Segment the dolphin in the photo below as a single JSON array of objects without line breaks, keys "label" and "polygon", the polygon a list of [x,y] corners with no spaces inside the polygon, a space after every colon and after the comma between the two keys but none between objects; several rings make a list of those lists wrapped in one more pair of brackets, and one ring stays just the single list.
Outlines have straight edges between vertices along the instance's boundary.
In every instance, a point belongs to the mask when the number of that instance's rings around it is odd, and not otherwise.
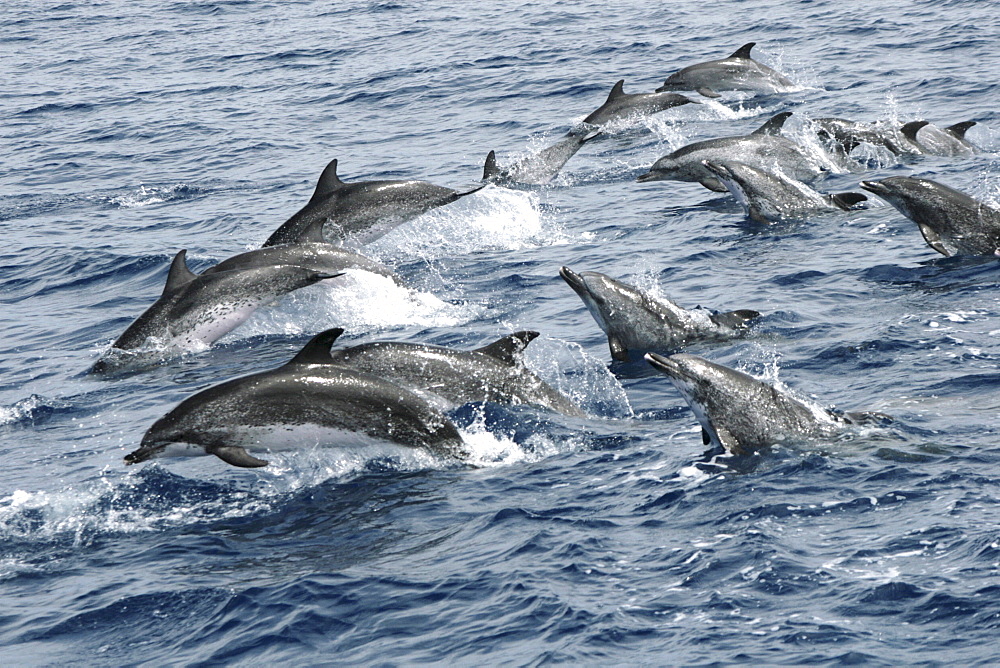
[{"label": "dolphin", "polygon": [[686,90],[693,90],[706,97],[715,98],[720,97],[719,90],[751,91],[757,93],[771,94],[793,92],[801,89],[788,78],[771,68],[753,59],[750,53],[756,42],[751,42],[744,45],[727,58],[708,61],[686,67],[669,76],[661,87],[655,92]]},{"label": "dolphin", "polygon": [[777,173],[766,172],[737,162],[718,163],[706,160],[703,165],[718,178],[741,204],[750,219],[760,223],[768,223],[786,220],[802,220],[816,214],[853,209],[868,199],[864,194],[850,192],[826,195],[818,192],[806,184]]},{"label": "dolphin", "polygon": [[574,417],[586,416],[581,409],[524,366],[520,353],[539,333],[531,330],[514,333],[478,349],[467,351],[432,345],[395,342],[379,342],[355,346],[330,353],[334,363],[376,375],[422,392],[430,393],[456,405],[474,402],[535,405]]},{"label": "dolphin", "polygon": [[460,192],[423,181],[385,180],[345,183],[336,175],[338,162],[335,158],[326,167],[320,177],[313,195],[309,202],[276,230],[264,243],[265,247],[294,242],[309,225],[319,219],[327,223],[325,232],[329,237],[354,244],[364,244],[383,236],[394,228],[430,210],[450,203],[479,190],[481,186],[465,192]]},{"label": "dolphin", "polygon": [[977,123],[973,121],[967,121],[955,124],[943,129],[937,127],[924,120],[918,120],[903,125],[899,130],[917,152],[929,155],[952,157],[973,155],[978,152],[977,148],[965,138],[966,131]]},{"label": "dolphin", "polygon": [[785,442],[834,437],[850,425],[878,423],[891,418],[879,413],[841,413],[804,403],[787,392],[744,373],[693,355],[677,354],[666,357],[651,352],[644,357],[654,368],[666,374],[690,406],[702,427],[703,444],[722,448],[735,455],[747,455]]},{"label": "dolphin", "polygon": [[896,156],[917,153],[917,149],[902,137],[897,129],[878,122],[872,123],[855,121],[834,117],[825,117],[811,120],[822,139],[835,140],[848,155],[855,147],[862,143],[866,143],[884,148]]},{"label": "dolphin", "polygon": [[862,181],[860,187],[879,196],[917,224],[925,240],[930,247],[945,256],[964,255],[990,255],[1000,252],[1000,208],[977,201],[968,195],[943,184],[928,179],[900,176],[877,180]]},{"label": "dolphin", "polygon": [[629,117],[648,116],[675,107],[690,103],[701,104],[682,95],[666,92],[627,94],[623,91],[624,80],[619,80],[612,89],[606,101],[597,109],[584,119],[583,123],[595,126],[603,126],[613,121]]},{"label": "dolphin", "polygon": [[[174,257],[162,295],[123,332],[112,345],[111,351],[132,351],[140,348],[151,338],[170,348],[190,349],[199,345],[208,346],[247,320],[260,306],[297,289],[340,275],[321,272],[295,265],[277,265],[222,271],[199,275],[192,272],[186,264],[186,250],[182,250]],[[115,365],[110,357],[98,361],[92,369],[97,372],[111,370]]]},{"label": "dolphin", "polygon": [[535,154],[526,157],[503,169],[497,167],[495,151],[491,150],[487,156],[484,166],[483,181],[489,183],[510,184],[517,183],[527,185],[545,185],[551,182],[570,158],[578,152],[583,144],[598,136],[602,131],[591,128],[581,127],[572,130],[560,140]]},{"label": "dolphin", "polygon": [[653,298],[634,287],[598,272],[574,272],[563,265],[559,274],[580,297],[602,330],[607,334],[613,360],[629,361],[629,350],[647,351],[652,350],[670,351],[701,341],[719,341],[736,337],[745,332],[749,322],[761,315],[755,310],[740,310],[724,313],[715,313],[702,309],[685,309],[667,299]]},{"label": "dolphin", "polygon": [[202,275],[234,270],[242,270],[250,268],[263,268],[278,265],[289,265],[303,267],[317,272],[330,274],[342,272],[347,269],[354,268],[390,278],[398,285],[403,285],[403,280],[391,270],[380,262],[324,241],[323,232],[325,220],[318,217],[306,228],[294,242],[260,248],[233,256],[203,271]]},{"label": "dolphin", "polygon": [[773,117],[749,135],[720,138],[696,142],[680,148],[656,161],[648,173],[638,176],[637,182],[672,180],[696,182],[715,192],[726,192],[727,188],[704,165],[705,160],[721,163],[736,161],[767,171],[778,169],[793,178],[804,181],[812,181],[833,167],[832,163],[821,158],[788,138],[779,135],[780,129],[792,112],[784,112]]},{"label": "dolphin", "polygon": [[450,459],[461,459],[468,456],[460,434],[446,416],[420,397],[392,381],[330,363],[329,347],[344,330],[334,329],[319,333],[289,362],[279,368],[230,380],[190,396],[153,424],[144,434],[139,448],[124,457],[128,465],[166,454],[172,444],[192,446],[237,467],[263,467],[269,463],[249,453],[247,449],[301,448],[317,445],[351,445],[379,441],[426,449],[433,454]]}]

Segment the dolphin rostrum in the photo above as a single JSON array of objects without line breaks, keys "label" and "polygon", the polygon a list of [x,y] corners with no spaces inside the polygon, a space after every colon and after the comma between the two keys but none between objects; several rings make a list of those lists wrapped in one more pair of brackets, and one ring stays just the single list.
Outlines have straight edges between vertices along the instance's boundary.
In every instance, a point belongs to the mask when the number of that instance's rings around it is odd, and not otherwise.
[{"label": "dolphin rostrum", "polygon": [[763,94],[785,93],[800,90],[791,80],[773,69],[753,59],[750,53],[756,42],[751,42],[744,45],[727,58],[708,61],[686,67],[671,75],[657,91],[694,90],[707,97],[715,98],[720,97],[719,90],[750,91]]},{"label": "dolphin rostrum", "polygon": [[930,247],[945,256],[964,255],[990,255],[1000,252],[1000,211],[997,207],[980,202],[966,194],[938,182],[921,178],[901,176],[860,182],[862,188],[877,195],[888,202],[905,216],[917,224],[925,240]]},{"label": "dolphin rostrum", "polygon": [[423,181],[385,180],[345,183],[337,176],[337,162],[334,158],[322,172],[311,200],[272,234],[264,244],[265,247],[292,242],[299,238],[303,230],[318,219],[326,222],[325,233],[331,238],[355,244],[365,244],[382,236],[394,228],[434,208],[446,205],[480,189],[476,188],[466,192],[460,192]]},{"label": "dolphin rostrum", "polygon": [[458,405],[474,402],[534,405],[575,417],[585,416],[580,408],[545,382],[526,367],[521,358],[521,353],[528,343],[538,336],[538,332],[521,331],[502,338],[484,347],[469,352],[440,346],[397,342],[380,342],[358,345],[330,353],[334,362],[394,381],[422,392],[430,393]]},{"label": "dolphin rostrum", "polygon": [[600,135],[602,131],[585,127],[575,128],[558,141],[535,154],[526,157],[503,169],[497,167],[495,151],[491,150],[487,156],[484,166],[483,180],[488,183],[536,185],[545,185],[552,181],[566,163],[579,151],[583,144]]},{"label": "dolphin rostrum", "polygon": [[583,123],[595,126],[603,126],[613,121],[630,117],[648,116],[678,106],[691,103],[701,104],[682,95],[666,92],[628,94],[623,91],[624,80],[619,80],[612,89],[606,101],[597,109],[584,119]]},{"label": "dolphin rostrum", "polygon": [[468,456],[460,435],[446,416],[420,397],[391,381],[332,363],[329,353],[331,344],[344,330],[332,329],[317,335],[289,362],[279,368],[230,380],[190,396],[148,428],[138,449],[124,457],[127,464],[138,463],[166,453],[172,444],[193,446],[238,467],[263,467],[269,463],[249,453],[247,449],[302,448],[323,445],[355,445],[378,441],[428,449],[432,454],[456,460]]},{"label": "dolphin rostrum", "polygon": [[726,313],[715,313],[702,309],[685,309],[667,299],[654,298],[632,286],[597,272],[574,272],[565,266],[560,269],[560,275],[580,297],[602,330],[607,334],[612,358],[619,361],[629,361],[629,350],[645,352],[650,350],[673,351],[699,341],[719,341],[736,337],[745,332],[750,321],[761,315],[755,310],[739,310]]},{"label": "dolphin rostrum", "polygon": [[656,161],[647,173],[639,176],[636,181],[643,182],[662,180],[673,180],[697,182],[715,192],[726,192],[727,188],[704,165],[705,160],[721,163],[736,161],[767,171],[780,171],[796,180],[811,181],[835,167],[832,163],[791,140],[779,135],[782,126],[792,112],[784,112],[773,117],[749,135],[720,138],[696,142],[680,148]]},{"label": "dolphin rostrum", "polygon": [[666,374],[690,406],[701,425],[704,444],[723,448],[734,455],[745,455],[787,442],[834,437],[849,425],[878,423],[891,418],[879,413],[839,413],[817,406],[811,406],[780,389],[744,373],[693,355],[677,354],[666,357],[649,352],[644,358],[655,368]]},{"label": "dolphin rostrum", "polygon": [[[186,250],[182,250],[174,257],[162,295],[122,333],[112,345],[111,351],[131,351],[141,348],[151,337],[158,346],[189,350],[200,345],[209,345],[247,320],[260,306],[288,293],[325,279],[337,277],[339,273],[324,273],[300,266],[288,265],[274,265],[215,272],[199,275],[192,272],[186,264]],[[107,357],[95,364],[92,371],[107,371],[115,366],[113,358]]]},{"label": "dolphin rostrum", "polygon": [[917,152],[929,155],[953,157],[974,155],[978,152],[977,148],[965,138],[966,131],[977,123],[973,121],[967,121],[958,123],[942,129],[924,120],[918,120],[903,125],[899,130]]},{"label": "dolphin rostrum", "polygon": [[802,220],[816,214],[854,209],[868,199],[864,194],[850,192],[827,195],[818,192],[806,184],[787,177],[779,173],[766,172],[738,162],[721,163],[705,160],[704,164],[742,205],[750,219],[760,223],[768,223],[789,220]]}]

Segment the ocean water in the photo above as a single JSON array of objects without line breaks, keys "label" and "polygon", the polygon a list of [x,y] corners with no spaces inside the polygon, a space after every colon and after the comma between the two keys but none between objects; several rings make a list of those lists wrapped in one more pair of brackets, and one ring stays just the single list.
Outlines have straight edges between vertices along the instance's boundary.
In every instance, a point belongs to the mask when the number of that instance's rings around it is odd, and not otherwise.
[{"label": "ocean water", "polygon": [[[542,3],[173,1],[9,3],[0,19],[2,166],[0,170],[0,457],[0,662],[4,665],[521,664],[1000,664],[1000,266],[995,259],[943,258],[926,246],[914,225],[874,196],[868,209],[768,227],[748,223],[734,199],[685,182],[635,183],[658,157],[693,140],[747,133],[777,112],[793,111],[786,133],[808,142],[806,119],[978,121],[967,137],[984,150],[973,157],[896,160],[871,150],[858,170],[837,170],[817,185],[826,192],[857,190],[859,179],[914,174],[939,180],[985,200],[1000,201],[999,13],[973,1],[810,2]],[[334,288],[313,286],[267,307],[207,351],[192,351],[144,371],[102,379],[85,373],[123,329],[160,294],[171,257],[185,247],[196,270],[258,245],[308,199],[323,165],[337,157],[343,179],[415,178],[463,190],[477,185],[488,150],[506,164],[552,143],[602,102],[618,78],[629,92],[651,91],[680,66],[726,55],[752,40],[757,58],[787,74],[802,90],[778,97],[726,96],[614,128],[586,145],[546,188],[488,188],[412,221],[362,250],[392,266],[412,287],[360,274]],[[419,451],[321,448],[273,455],[270,468],[241,471],[208,456],[123,466],[151,422],[194,391],[284,362],[316,331],[343,326],[347,344],[390,339],[476,348],[519,328],[543,333],[527,350],[527,364],[587,409],[582,421],[528,409],[472,404],[450,412],[475,454],[468,466],[446,465]],[[605,336],[557,272],[562,265],[609,274],[686,305],[765,312],[754,337],[691,351],[777,382],[822,406],[883,411],[897,418],[890,427],[737,459],[705,451],[697,421],[667,379],[640,362],[611,364]]]}]

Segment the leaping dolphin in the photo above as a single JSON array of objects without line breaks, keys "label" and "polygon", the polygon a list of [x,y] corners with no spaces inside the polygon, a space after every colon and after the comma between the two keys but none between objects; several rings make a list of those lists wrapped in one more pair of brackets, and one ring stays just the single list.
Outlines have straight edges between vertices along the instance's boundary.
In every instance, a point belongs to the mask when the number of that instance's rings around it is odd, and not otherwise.
[{"label": "leaping dolphin", "polygon": [[905,216],[917,224],[923,237],[930,247],[945,256],[964,255],[990,255],[1000,253],[1000,208],[980,202],[964,193],[938,182],[921,178],[900,176],[860,182],[862,188],[877,195],[888,202]]},{"label": "leaping dolphin", "polygon": [[669,76],[657,92],[684,90],[692,90],[711,98],[719,98],[719,90],[749,91],[766,94],[785,93],[797,91],[801,88],[779,72],[753,59],[750,53],[756,42],[751,42],[744,45],[727,58],[708,61],[688,66]]},{"label": "leaping dolphin", "polygon": [[[151,339],[164,348],[186,350],[211,344],[247,320],[258,307],[290,292],[325,279],[337,277],[339,273],[324,273],[295,265],[273,265],[214,272],[201,275],[193,273],[186,264],[186,250],[182,250],[174,257],[162,295],[122,333],[112,345],[111,351],[132,351],[140,348]],[[106,371],[118,367],[118,360],[106,356],[95,364],[91,371]]]},{"label": "leaping dolphin", "polygon": [[601,134],[600,130],[584,127],[572,130],[557,142],[535,154],[526,157],[505,168],[497,167],[495,151],[490,150],[484,165],[483,180],[488,183],[536,185],[545,185],[551,182],[570,158],[574,156],[585,143]]},{"label": "leaping dolphin", "polygon": [[674,351],[692,343],[706,341],[719,341],[733,338],[745,333],[749,322],[761,315],[755,310],[739,310],[726,313],[714,313],[701,309],[685,309],[667,299],[653,298],[634,287],[598,272],[574,272],[565,266],[560,269],[560,275],[579,296],[600,327],[607,335],[612,358],[619,361],[629,361],[629,351]]},{"label": "leaping dolphin", "polygon": [[526,367],[521,358],[521,352],[539,333],[521,330],[483,347],[468,352],[440,346],[398,342],[375,342],[331,352],[333,362],[398,382],[406,386],[441,397],[454,404],[485,402],[534,405],[575,417],[584,417],[584,412],[570,400],[551,387]]},{"label": "leaping dolphin", "polygon": [[880,422],[890,417],[876,413],[836,413],[818,406],[811,406],[772,385],[744,373],[693,355],[677,354],[667,357],[650,353],[644,357],[654,368],[666,374],[690,406],[701,425],[704,444],[723,448],[734,455],[747,455],[781,443],[834,437],[849,425]]},{"label": "leaping dolphin", "polygon": [[305,229],[318,219],[326,222],[325,234],[330,238],[354,244],[365,244],[384,235],[394,228],[434,208],[446,205],[479,190],[481,186],[465,192],[460,192],[423,181],[408,180],[383,180],[347,183],[342,182],[337,174],[338,161],[334,159],[326,167],[320,177],[313,195],[308,203],[275,231],[264,243],[264,247],[294,242]]},{"label": "leaping dolphin", "polygon": [[720,138],[696,142],[680,148],[656,161],[648,173],[638,176],[637,182],[668,180],[699,182],[705,187],[716,192],[726,192],[727,188],[704,166],[705,160],[720,163],[736,161],[767,171],[778,170],[793,178],[803,181],[813,181],[825,172],[835,168],[832,163],[791,140],[779,135],[782,126],[792,112],[783,112],[773,117],[749,135]]},{"label": "leaping dolphin", "polygon": [[138,449],[125,456],[126,464],[135,464],[166,453],[171,444],[192,446],[237,467],[265,467],[269,462],[250,454],[247,449],[281,449],[328,445],[350,446],[375,441],[422,448],[447,459],[462,459],[468,455],[459,432],[446,416],[417,395],[389,380],[331,363],[330,346],[343,330],[332,328],[314,337],[291,361],[279,368],[230,380],[197,393],[182,402],[148,428]]},{"label": "leaping dolphin", "polygon": [[583,123],[595,126],[604,126],[611,122],[625,118],[632,117],[648,116],[671,108],[691,103],[701,104],[682,95],[666,92],[628,94],[623,91],[624,80],[619,80],[612,89],[605,103],[585,118]]},{"label": "leaping dolphin", "polygon": [[760,223],[769,223],[790,220],[803,220],[813,215],[837,211],[853,210],[868,199],[865,195],[851,192],[825,195],[815,190],[806,184],[787,177],[779,173],[766,172],[738,162],[720,163],[706,160],[703,165],[718,178],[741,204],[750,219]]}]

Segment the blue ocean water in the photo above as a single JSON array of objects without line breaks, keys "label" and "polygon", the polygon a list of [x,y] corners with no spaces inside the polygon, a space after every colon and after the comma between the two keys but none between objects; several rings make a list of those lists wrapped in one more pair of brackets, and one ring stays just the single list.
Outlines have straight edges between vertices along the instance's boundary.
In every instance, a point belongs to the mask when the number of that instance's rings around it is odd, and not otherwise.
[{"label": "blue ocean water", "polygon": [[[999,15],[979,1],[833,2],[606,3],[300,2],[16,2],[0,16],[2,166],[0,170],[0,368],[0,661],[5,665],[378,664],[995,664],[1000,620],[1000,267],[995,260],[943,258],[926,246],[912,223],[874,197],[870,209],[770,227],[749,224],[733,199],[684,182],[635,183],[659,156],[694,140],[747,133],[778,111],[794,111],[787,132],[805,141],[807,117],[978,122],[967,136],[984,151],[974,157],[895,160],[873,151],[863,170],[832,174],[819,184],[823,191],[856,190],[859,179],[916,173],[993,202],[1000,200]],[[756,56],[803,86],[790,96],[755,98],[732,94],[615,129],[586,145],[550,187],[485,190],[414,220],[363,249],[407,278],[412,290],[358,276],[338,288],[310,287],[269,306],[209,350],[187,354],[140,373],[101,379],[85,372],[127,325],[160,294],[171,256],[185,247],[196,270],[259,244],[308,199],[323,165],[337,157],[343,179],[413,178],[461,189],[477,185],[489,149],[505,164],[553,142],[602,102],[618,78],[629,92],[650,91],[681,66],[727,55],[752,40]],[[343,326],[347,344],[390,339],[476,348],[518,328],[543,332],[527,351],[529,366],[585,406],[588,420],[489,405],[463,407],[451,413],[475,453],[470,466],[446,466],[418,453],[321,449],[274,455],[271,468],[239,471],[210,456],[123,466],[149,424],[185,397],[224,379],[280,365],[318,330]],[[824,406],[882,411],[896,417],[893,427],[737,460],[705,452],[696,419],[666,378],[639,363],[611,363],[604,334],[557,273],[561,265],[607,273],[689,306],[756,309],[767,314],[755,337],[693,352],[781,383]]]}]

